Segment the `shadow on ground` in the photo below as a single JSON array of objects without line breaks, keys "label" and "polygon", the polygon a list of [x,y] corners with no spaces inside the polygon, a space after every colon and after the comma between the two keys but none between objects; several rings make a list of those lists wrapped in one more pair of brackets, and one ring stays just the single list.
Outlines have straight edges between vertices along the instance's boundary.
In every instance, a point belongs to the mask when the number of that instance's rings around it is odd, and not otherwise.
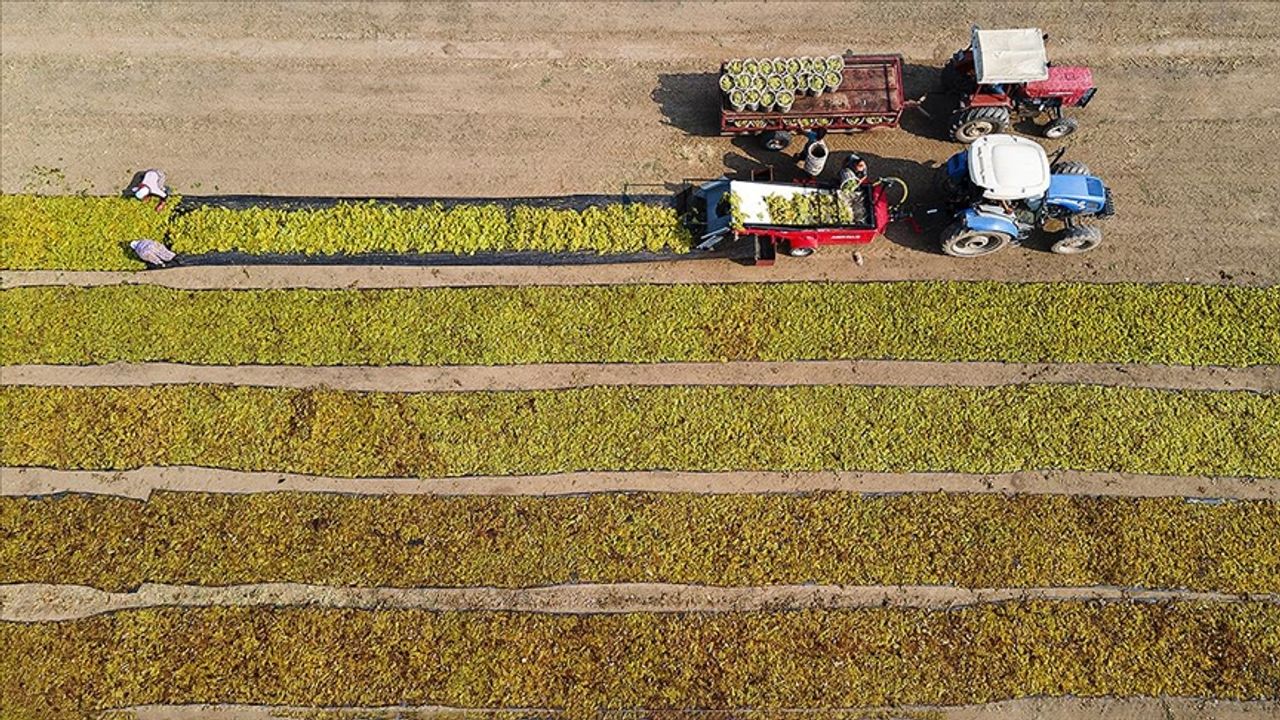
[{"label": "shadow on ground", "polygon": [[719,134],[720,91],[718,85],[719,72],[703,72],[699,73],[663,73],[658,76],[658,84],[650,96],[660,109],[664,124],[678,128],[690,135],[711,137]]}]

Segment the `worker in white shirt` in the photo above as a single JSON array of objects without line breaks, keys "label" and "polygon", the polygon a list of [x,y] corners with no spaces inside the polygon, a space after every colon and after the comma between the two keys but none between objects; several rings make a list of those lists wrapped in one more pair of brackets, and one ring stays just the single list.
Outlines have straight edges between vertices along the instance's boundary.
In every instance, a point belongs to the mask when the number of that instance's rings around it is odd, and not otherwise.
[{"label": "worker in white shirt", "polygon": [[128,189],[136,199],[143,200],[153,196],[158,198],[156,208],[157,212],[162,209],[167,198],[167,192],[165,188],[165,174],[159,169],[149,169],[142,173],[140,181]]}]

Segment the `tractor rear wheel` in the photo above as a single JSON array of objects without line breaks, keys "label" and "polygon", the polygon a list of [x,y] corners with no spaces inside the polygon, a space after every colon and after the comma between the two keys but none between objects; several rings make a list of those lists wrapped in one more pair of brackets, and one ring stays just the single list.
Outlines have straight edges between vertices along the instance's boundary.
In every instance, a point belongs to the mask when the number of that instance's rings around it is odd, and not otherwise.
[{"label": "tractor rear wheel", "polygon": [[957,114],[952,124],[951,131],[954,139],[960,143],[969,144],[986,135],[1001,132],[1006,129],[1010,121],[1010,114],[1008,109],[1003,107],[981,107],[965,110]]},{"label": "tractor rear wheel", "polygon": [[785,150],[792,143],[792,133],[788,131],[773,131],[765,134],[763,141],[764,147],[768,150],[778,152]]},{"label": "tractor rear wheel", "polygon": [[974,257],[995,252],[1007,246],[1012,239],[1010,235],[1001,232],[970,229],[962,223],[957,222],[948,227],[943,235],[942,249],[945,254],[954,257]]},{"label": "tractor rear wheel", "polygon": [[1048,139],[1060,139],[1075,132],[1078,127],[1076,121],[1070,118],[1058,118],[1050,122],[1043,127],[1042,132],[1043,136]]},{"label": "tractor rear wheel", "polygon": [[1053,165],[1051,168],[1051,174],[1070,175],[1090,175],[1090,169],[1085,163],[1077,161],[1065,161]]},{"label": "tractor rear wheel", "polygon": [[1050,248],[1053,253],[1066,255],[1083,253],[1095,248],[1102,242],[1102,230],[1094,226],[1082,225],[1073,225],[1066,230],[1062,237],[1055,242]]}]

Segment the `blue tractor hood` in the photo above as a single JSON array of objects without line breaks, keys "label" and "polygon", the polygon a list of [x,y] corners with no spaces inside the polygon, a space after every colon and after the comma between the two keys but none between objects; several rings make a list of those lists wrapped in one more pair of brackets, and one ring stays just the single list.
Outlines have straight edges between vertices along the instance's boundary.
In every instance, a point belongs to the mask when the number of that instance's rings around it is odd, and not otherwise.
[{"label": "blue tractor hood", "polygon": [[1091,175],[1053,174],[1044,200],[1048,203],[1070,211],[1074,214],[1087,213],[1091,214],[1101,212],[1107,204],[1107,189],[1100,179]]}]

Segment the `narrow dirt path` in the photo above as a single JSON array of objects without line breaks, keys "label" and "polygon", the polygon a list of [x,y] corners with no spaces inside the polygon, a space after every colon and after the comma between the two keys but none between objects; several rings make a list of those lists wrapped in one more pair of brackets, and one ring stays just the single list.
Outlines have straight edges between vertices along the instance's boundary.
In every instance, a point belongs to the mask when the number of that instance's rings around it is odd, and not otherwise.
[{"label": "narrow dirt path", "polygon": [[811,608],[905,607],[939,609],[1022,600],[1080,601],[1197,602],[1264,602],[1280,604],[1280,594],[1236,595],[1221,593],[1110,587],[989,588],[972,589],[942,586],[864,586],[788,585],[729,587],[649,583],[579,584],[516,589],[488,587],[442,588],[379,588],[323,586],[294,583],[263,583],[214,587],[144,583],[135,592],[111,593],[80,585],[22,584],[0,585],[0,621],[29,623],[63,621],[129,609],[157,607],[263,606],[295,606],[364,609],[420,609],[444,611],[504,611],[567,614],[648,612],[653,613],[754,611]]},{"label": "narrow dirt path", "polygon": [[[791,716],[801,719],[811,713],[821,718],[846,717],[850,720],[928,718],[932,720],[1142,720],[1262,720],[1280,716],[1280,704],[1275,701],[1228,701],[1168,696],[1155,698],[1025,698],[977,705],[955,706],[909,706],[874,708],[822,709],[794,708],[754,712],[749,710],[697,710],[696,714],[709,720],[740,718]],[[372,720],[452,720],[471,713],[477,716],[510,715],[520,717],[560,715],[557,711],[537,708],[511,708],[489,709],[411,706],[346,708],[312,708],[289,706],[243,705],[219,704],[215,705],[151,705],[120,708],[136,720],[276,720],[282,717],[301,717],[337,720],[360,718]],[[601,719],[638,717],[633,714],[603,712]]]},{"label": "narrow dirt path", "polygon": [[506,366],[388,366],[320,367],[269,365],[207,366],[170,363],[118,363],[84,366],[58,365],[15,365],[0,369],[0,385],[75,386],[138,386],[197,383],[301,388],[322,387],[353,391],[416,392],[534,390],[573,388],[600,385],[732,385],[775,386],[804,385],[989,386],[1025,383],[1080,384],[1183,390],[1227,390],[1280,391],[1280,366],[1241,368],[1111,364],[1076,364],[854,360],[826,361],[619,364],[571,363]]},{"label": "narrow dirt path", "polygon": [[1224,273],[1207,264],[1196,267],[1158,267],[1137,275],[1127,268],[1111,264],[1082,263],[1038,254],[1013,274],[1002,264],[941,258],[922,273],[921,253],[881,255],[876,246],[888,243],[882,239],[862,251],[865,265],[856,265],[851,250],[823,247],[812,259],[782,259],[772,268],[760,268],[722,259],[596,265],[524,266],[241,265],[180,267],[147,271],[102,271],[10,270],[0,273],[0,288],[54,285],[91,286],[131,284],[164,286],[179,289],[267,289],[286,288],[351,289],[543,285],[595,285],[780,282],[863,282],[931,279],[1042,282],[1187,282],[1249,286],[1269,286],[1280,282],[1280,273]]},{"label": "narrow dirt path", "polygon": [[15,467],[0,467],[0,495],[13,497],[67,493],[103,494],[146,500],[154,491],[240,493],[273,492],[322,492],[356,494],[519,495],[557,495],[616,492],[755,493],[791,493],[833,491],[872,493],[936,492],[971,493],[1013,493],[1134,497],[1179,497],[1215,500],[1280,500],[1280,479],[1141,475],[1047,470],[1000,474],[828,472],[585,472],[550,475],[447,478],[346,478],[263,472],[246,472],[185,466],[144,467],[122,472]]}]

